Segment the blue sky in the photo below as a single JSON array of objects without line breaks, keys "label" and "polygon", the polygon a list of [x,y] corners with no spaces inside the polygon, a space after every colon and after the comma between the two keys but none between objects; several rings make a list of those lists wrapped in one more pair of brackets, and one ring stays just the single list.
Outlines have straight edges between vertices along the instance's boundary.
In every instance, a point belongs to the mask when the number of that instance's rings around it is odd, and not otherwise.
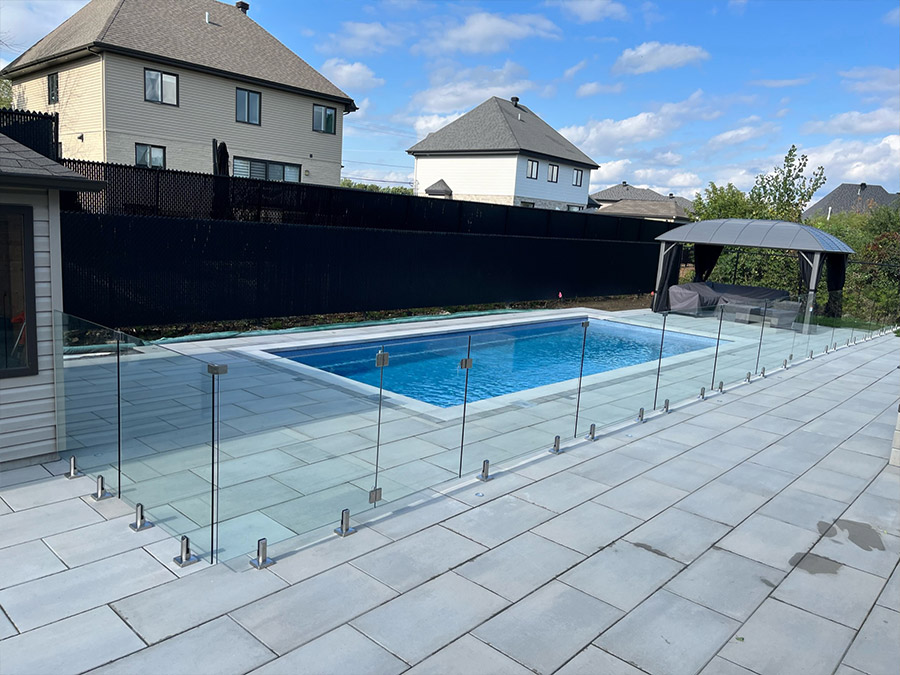
[{"label": "blue sky", "polygon": [[[591,175],[592,191],[622,181],[690,197],[711,181],[749,189],[756,175],[777,165],[793,142],[810,157],[810,169],[823,164],[828,181],[821,195],[843,182],[867,182],[900,191],[900,7],[896,0],[792,0],[646,1],[580,0],[435,2],[407,0],[343,1],[250,0],[250,16],[351,95],[362,110],[345,117],[344,175],[358,180],[410,182],[413,162],[405,150],[420,138],[492,96],[519,96],[521,101],[580,147],[602,167]],[[3,64],[85,4],[79,0],[0,0],[0,30],[15,49],[0,51]]]}]

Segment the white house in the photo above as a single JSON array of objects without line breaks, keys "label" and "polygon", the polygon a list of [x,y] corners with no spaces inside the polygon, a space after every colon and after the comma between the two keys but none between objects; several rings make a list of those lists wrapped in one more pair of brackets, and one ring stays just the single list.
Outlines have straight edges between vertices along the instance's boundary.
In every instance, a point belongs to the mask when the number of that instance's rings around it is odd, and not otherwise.
[{"label": "white house", "polygon": [[60,246],[59,190],[99,190],[103,184],[86,179],[0,133],[0,471],[56,458],[57,425],[56,388],[62,368],[55,361],[54,312],[62,312],[62,272]]},{"label": "white house", "polygon": [[597,164],[514,97],[510,101],[492,97],[461,117],[433,133],[407,150],[415,159],[415,195],[548,209],[579,210],[587,206],[591,170],[598,168]]},{"label": "white house", "polygon": [[93,0],[0,71],[0,76],[12,80],[13,108],[59,113],[61,157],[208,173],[215,173],[213,140],[227,144],[234,176],[338,186],[340,182],[343,115],[357,109],[352,99],[249,17],[249,4],[240,0],[233,6],[213,0]]}]

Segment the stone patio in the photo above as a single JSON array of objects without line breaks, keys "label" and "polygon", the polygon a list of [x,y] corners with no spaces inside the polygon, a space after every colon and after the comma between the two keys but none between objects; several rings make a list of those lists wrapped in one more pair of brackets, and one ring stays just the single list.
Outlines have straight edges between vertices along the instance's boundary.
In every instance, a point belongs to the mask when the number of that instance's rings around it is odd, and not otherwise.
[{"label": "stone patio", "polygon": [[[740,674],[858,673],[895,675],[900,658],[900,470],[887,465],[899,402],[898,339],[888,336],[824,355],[658,417],[570,447],[558,457],[542,451],[480,483],[466,477],[398,498],[390,515],[379,509],[355,512],[356,535],[338,539],[326,526],[269,547],[276,565],[257,572],[243,555],[220,565],[173,566],[179,544],[158,527],[136,534],[127,528],[132,508],[118,500],[91,501],[92,479],[64,480],[59,464],[13,470],[0,475],[0,673],[338,673]],[[316,465],[237,451],[230,461],[253,457],[234,476],[255,469],[253,480],[268,480],[271,467],[290,472]],[[178,466],[176,459],[149,447],[144,464],[154,471]],[[323,502],[322,513],[339,513],[344,494]],[[195,487],[184,481],[185,499]]]}]

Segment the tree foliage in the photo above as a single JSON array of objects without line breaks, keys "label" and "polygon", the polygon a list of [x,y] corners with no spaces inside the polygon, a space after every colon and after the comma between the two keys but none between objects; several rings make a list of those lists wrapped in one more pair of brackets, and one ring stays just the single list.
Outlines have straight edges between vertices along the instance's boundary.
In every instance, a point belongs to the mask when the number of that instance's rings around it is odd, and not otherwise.
[{"label": "tree foliage", "polygon": [[13,95],[12,90],[12,84],[10,80],[4,79],[0,79],[0,108],[11,108],[12,106]]},{"label": "tree foliage", "polygon": [[792,144],[784,160],[783,166],[777,167],[770,173],[758,175],[749,195],[749,201],[763,206],[768,218],[796,222],[801,221],[803,211],[814,195],[826,182],[823,166],[819,166],[810,177],[804,175],[808,161],[807,155],[797,156],[797,147]]},{"label": "tree foliage", "polygon": [[694,201],[691,215],[697,220],[708,220],[724,218],[751,218],[758,217],[758,210],[757,205],[753,204],[747,195],[729,182],[726,187],[720,187],[711,181],[709,185],[702,194],[697,193]]},{"label": "tree foliage", "polygon": [[377,192],[393,194],[408,195],[413,195],[413,191],[411,187],[396,186],[388,187],[370,183],[355,182],[347,178],[343,178],[340,183],[340,187],[363,190],[373,192]]}]

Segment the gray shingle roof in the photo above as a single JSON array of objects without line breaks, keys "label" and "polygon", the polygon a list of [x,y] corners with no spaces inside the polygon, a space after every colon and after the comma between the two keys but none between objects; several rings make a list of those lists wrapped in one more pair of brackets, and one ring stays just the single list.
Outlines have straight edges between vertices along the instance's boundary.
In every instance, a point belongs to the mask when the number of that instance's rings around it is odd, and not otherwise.
[{"label": "gray shingle roof", "polygon": [[[227,76],[239,76],[307,92],[342,101],[352,109],[356,109],[352,99],[235,6],[212,0],[93,0],[16,59],[0,72],[5,77],[48,60],[89,47],[134,53],[216,71]],[[205,22],[209,11],[210,23]]]},{"label": "gray shingle roof", "polygon": [[510,101],[492,97],[464,115],[420,141],[406,151],[411,155],[448,154],[533,153],[591,168],[599,167],[594,161],[520,102],[517,107]]},{"label": "gray shingle roof", "polygon": [[0,186],[46,187],[48,188],[91,191],[103,188],[103,182],[90,180],[21,144],[5,135],[0,133]]},{"label": "gray shingle roof", "polygon": [[786,221],[747,219],[716,219],[690,223],[671,230],[657,237],[657,241],[726,245],[818,252],[854,253],[853,249],[839,239],[815,227]]},{"label": "gray shingle roof", "polygon": [[881,185],[855,184],[844,183],[833,190],[820,200],[805,210],[802,215],[804,221],[817,215],[827,215],[830,206],[833,213],[851,212],[858,213],[866,212],[873,205],[878,206],[896,204],[900,195],[889,193]]},{"label": "gray shingle roof", "polygon": [[660,200],[645,200],[625,199],[596,210],[592,209],[591,212],[603,215],[648,218],[664,218],[686,222],[689,218],[684,209],[675,198]]},{"label": "gray shingle roof", "polygon": [[[590,198],[596,202],[628,200],[653,201],[664,201],[669,199],[668,195],[663,195],[652,190],[648,189],[635,187],[623,182],[600,191],[591,195]],[[693,209],[693,204],[692,200],[679,196],[674,196],[673,199],[684,211],[689,212]]]},{"label": "gray shingle roof", "polygon": [[429,195],[448,196],[452,196],[452,190],[443,179],[440,179],[425,189],[425,193]]}]

